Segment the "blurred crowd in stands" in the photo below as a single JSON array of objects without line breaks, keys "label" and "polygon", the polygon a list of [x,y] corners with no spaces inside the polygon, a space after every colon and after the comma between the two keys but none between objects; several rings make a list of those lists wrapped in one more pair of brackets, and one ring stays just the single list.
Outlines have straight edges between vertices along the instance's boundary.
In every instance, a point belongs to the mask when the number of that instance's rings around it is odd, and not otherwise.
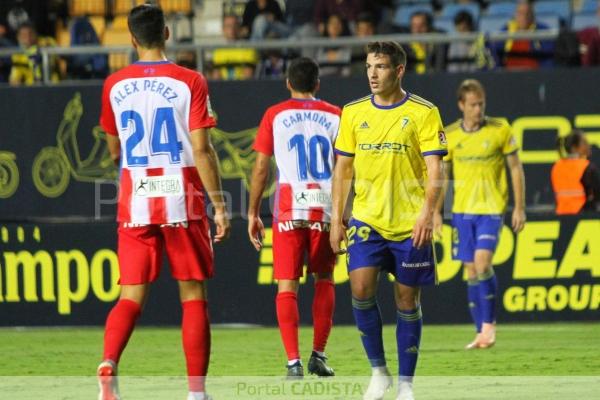
[{"label": "blurred crowd in stands", "polygon": [[[343,37],[368,37],[378,34],[409,33],[415,35],[431,33],[476,33],[477,40],[446,43],[411,42],[404,45],[408,55],[408,71],[420,74],[436,71],[463,72],[501,68],[514,70],[533,69],[559,66],[600,65],[600,6],[597,0],[501,0],[497,1],[431,0],[226,0],[221,2],[206,0],[157,0],[158,4],[193,20],[195,10],[210,7],[220,7],[223,43],[246,41],[248,45],[218,48],[205,53],[203,70],[210,79],[231,80],[284,77],[287,61],[300,54],[314,57],[322,67],[322,75],[350,76],[364,73],[364,54],[361,46],[351,47],[337,45],[335,39]],[[1,0],[0,5],[0,47],[12,47],[17,50],[9,57],[0,57],[0,81],[15,84],[34,84],[42,79],[40,47],[47,46],[102,45],[129,44],[126,22],[127,7],[144,1],[134,0],[52,0]],[[80,55],[72,56],[50,57],[51,80],[101,78],[120,66],[111,55]],[[271,39],[286,39],[293,43],[312,38],[329,38],[332,44],[325,47],[260,51],[253,48],[253,43]],[[528,40],[510,39],[503,42],[491,42],[487,34],[495,32],[507,33],[544,31],[550,29],[560,32],[555,40]],[[197,68],[196,52],[182,51],[175,54],[176,61],[191,68]],[[202,45],[206,38],[191,37],[176,38],[178,42]],[[90,2],[97,4],[98,9],[88,6]]]}]

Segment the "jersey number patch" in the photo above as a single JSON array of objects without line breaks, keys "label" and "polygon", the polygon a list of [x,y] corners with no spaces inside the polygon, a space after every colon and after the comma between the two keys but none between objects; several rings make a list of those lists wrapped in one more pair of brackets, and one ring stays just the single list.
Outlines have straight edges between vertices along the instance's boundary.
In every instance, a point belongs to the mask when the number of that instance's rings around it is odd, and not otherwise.
[{"label": "jersey number patch", "polygon": [[318,180],[327,180],[332,176],[331,167],[329,162],[331,149],[329,141],[326,137],[318,135],[312,136],[308,142],[308,147],[304,135],[300,134],[296,134],[290,140],[288,144],[288,150],[296,149],[298,165],[298,177],[300,181],[307,181],[309,172],[313,179]]},{"label": "jersey number patch", "polygon": [[[150,140],[150,147],[152,155],[165,154],[169,155],[170,164],[176,164],[181,162],[181,154],[183,150],[182,142],[178,140],[176,124],[172,107],[157,108],[154,117]],[[135,149],[145,137],[145,129],[141,115],[132,109],[121,113],[121,128],[126,130],[131,122],[133,132],[126,140],[125,145],[127,164],[130,166],[144,166],[148,165],[148,156],[137,156],[133,154]]]}]

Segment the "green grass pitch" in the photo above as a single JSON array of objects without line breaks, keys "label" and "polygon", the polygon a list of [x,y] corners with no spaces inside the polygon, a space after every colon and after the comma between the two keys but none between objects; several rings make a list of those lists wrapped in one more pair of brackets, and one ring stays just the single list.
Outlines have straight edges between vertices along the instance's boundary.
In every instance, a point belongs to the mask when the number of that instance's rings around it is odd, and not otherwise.
[{"label": "green grass pitch", "polygon": [[[462,348],[473,336],[472,326],[425,326],[415,384],[416,400],[502,400],[509,399],[580,400],[595,399],[600,391],[600,323],[557,323],[553,324],[525,324],[499,325],[497,345],[493,349],[466,351]],[[281,378],[285,371],[285,359],[277,328],[233,328],[214,327],[212,333],[213,343],[208,388],[214,399],[271,400],[319,399],[360,400],[368,383],[370,371],[356,328],[347,326],[335,326],[332,332],[327,351],[337,375],[333,380],[308,377],[300,382],[289,382]],[[101,357],[103,332],[101,328],[56,328],[22,329],[0,329],[0,399],[23,400],[55,399],[74,400],[97,398],[95,369]],[[141,328],[135,331],[120,363],[120,386],[124,400],[185,399],[187,388],[179,328]],[[391,373],[397,373],[394,326],[385,326],[383,334]],[[305,363],[311,349],[312,331],[306,326],[300,331],[301,348]],[[395,399],[395,390],[390,390],[384,399]]]}]

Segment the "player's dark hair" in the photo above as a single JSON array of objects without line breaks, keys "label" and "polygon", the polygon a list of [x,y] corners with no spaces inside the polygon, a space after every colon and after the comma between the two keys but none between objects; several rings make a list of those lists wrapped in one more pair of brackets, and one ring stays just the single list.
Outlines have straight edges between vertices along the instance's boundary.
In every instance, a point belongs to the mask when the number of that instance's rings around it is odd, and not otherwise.
[{"label": "player's dark hair", "polygon": [[469,12],[465,10],[462,10],[456,14],[453,21],[454,25],[457,26],[461,24],[465,24],[469,27],[469,31],[473,31],[474,27],[474,22],[473,17],[470,12]]},{"label": "player's dark hair", "polygon": [[29,21],[26,21],[18,25],[16,32],[20,32],[23,29],[30,29],[35,32],[36,32],[37,34],[36,29],[33,23]]},{"label": "player's dark hair", "polygon": [[459,86],[457,93],[457,97],[458,101],[463,102],[465,99],[467,93],[476,93],[485,96],[485,90],[482,84],[478,80],[474,79],[467,79],[462,82]]},{"label": "player's dark hair", "polygon": [[319,78],[319,66],[313,59],[306,57],[301,57],[292,60],[287,70],[287,78],[293,90],[302,93],[314,93],[317,87]]},{"label": "player's dark hair", "polygon": [[145,4],[133,8],[130,12],[128,18],[128,24],[130,32],[139,44],[144,48],[162,48],[165,44],[165,19],[164,14],[161,8],[155,5]]},{"label": "player's dark hair", "polygon": [[372,13],[367,11],[359,13],[356,19],[356,23],[367,23],[373,26],[374,28],[376,25],[376,19]]},{"label": "player's dark hair", "polygon": [[583,131],[578,129],[574,129],[566,136],[562,137],[558,136],[557,143],[558,149],[561,157],[565,157],[569,154],[572,153],[574,148],[578,147],[581,143],[583,139],[584,135]]},{"label": "player's dark hair", "polygon": [[380,41],[367,44],[366,49],[366,54],[385,55],[389,56],[391,62],[394,67],[401,65],[406,65],[407,55],[403,48],[396,42],[391,41],[387,42],[378,42]]}]

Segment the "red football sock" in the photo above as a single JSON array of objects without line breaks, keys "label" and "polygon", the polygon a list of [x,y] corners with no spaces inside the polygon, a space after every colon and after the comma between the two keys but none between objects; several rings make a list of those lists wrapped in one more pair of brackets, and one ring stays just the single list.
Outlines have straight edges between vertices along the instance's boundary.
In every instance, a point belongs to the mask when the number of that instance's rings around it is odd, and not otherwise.
[{"label": "red football sock", "polygon": [[279,292],[276,297],[276,309],[279,328],[284,346],[287,354],[288,360],[300,359],[298,340],[298,335],[299,315],[297,303],[297,295],[293,292]]},{"label": "red football sock", "polygon": [[183,312],[182,327],[182,335],[183,347],[186,359],[188,378],[189,391],[194,392],[204,392],[205,378],[207,373],[210,356],[210,351],[211,341],[207,302],[203,300],[191,300],[182,303]]},{"label": "red football sock", "polygon": [[329,280],[318,280],[315,284],[315,290],[312,307],[314,332],[313,345],[313,350],[321,352],[324,352],[332,326],[335,301],[335,291],[333,282]]},{"label": "red football sock", "polygon": [[133,300],[123,299],[118,301],[109,314],[106,321],[104,340],[104,360],[111,360],[118,363],[122,353],[133,331],[136,322],[141,313],[141,306]]}]

